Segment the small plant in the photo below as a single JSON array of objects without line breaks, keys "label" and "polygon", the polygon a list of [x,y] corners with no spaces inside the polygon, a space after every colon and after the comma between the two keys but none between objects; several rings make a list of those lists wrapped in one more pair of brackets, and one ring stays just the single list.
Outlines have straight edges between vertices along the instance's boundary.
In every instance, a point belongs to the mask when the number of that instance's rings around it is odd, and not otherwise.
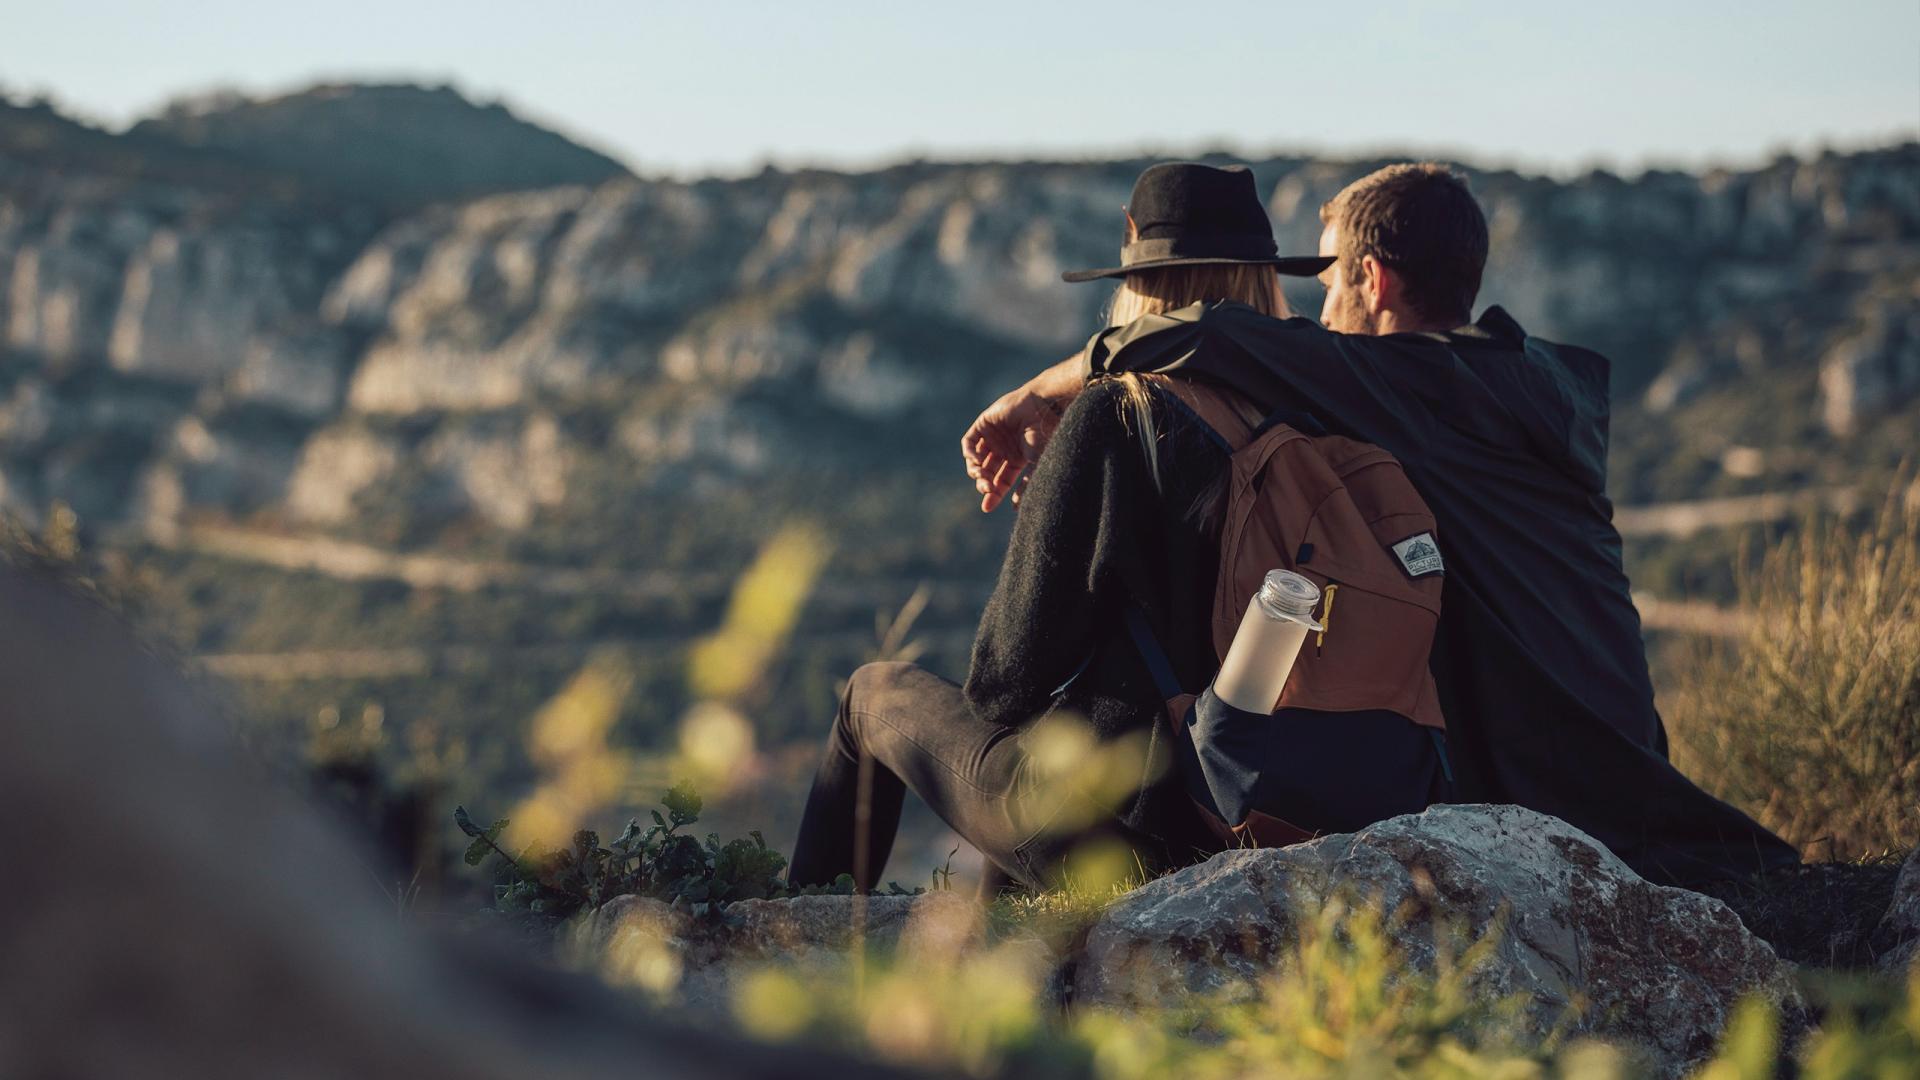
[{"label": "small plant", "polygon": [[688,906],[698,914],[732,901],[781,895],[787,890],[779,877],[785,858],[767,845],[759,832],[723,843],[715,833],[700,841],[680,830],[697,823],[703,800],[690,784],[682,781],[665,794],[648,827],[633,819],[616,839],[603,846],[596,831],[577,831],[569,848],[542,850],[532,846],[516,854],[499,844],[510,822],[503,818],[482,829],[463,807],[455,807],[455,823],[472,841],[465,854],[465,863],[474,867],[496,858],[495,908],[561,918],[621,895],[641,895]]},{"label": "small plant", "polygon": [[959,851],[959,847],[955,846],[949,853],[943,866],[932,871],[932,890],[938,892],[952,891],[952,861]]},{"label": "small plant", "polygon": [[[767,844],[759,830],[723,843],[715,833],[701,841],[681,830],[697,823],[704,801],[690,782],[681,780],[662,796],[662,808],[651,811],[651,826],[631,819],[618,837],[603,847],[598,832],[579,830],[568,848],[544,849],[534,844],[515,854],[500,843],[511,822],[503,817],[483,829],[462,805],[454,810],[455,823],[471,840],[464,857],[469,867],[495,861],[494,909],[561,919],[624,895],[645,896],[686,907],[695,914],[711,914],[732,901],[812,895],[850,895],[855,891],[852,876],[843,874],[832,885],[791,888],[780,876],[787,860]],[[914,895],[923,891],[888,882],[887,895]]]}]

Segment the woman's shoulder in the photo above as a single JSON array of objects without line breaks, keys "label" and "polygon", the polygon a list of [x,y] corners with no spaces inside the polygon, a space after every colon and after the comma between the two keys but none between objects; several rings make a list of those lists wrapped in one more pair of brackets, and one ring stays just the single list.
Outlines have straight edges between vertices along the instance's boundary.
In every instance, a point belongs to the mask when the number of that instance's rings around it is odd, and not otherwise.
[{"label": "woman's shoulder", "polygon": [[1094,406],[1104,405],[1114,410],[1134,402],[1137,394],[1144,393],[1149,400],[1161,402],[1178,398],[1174,388],[1177,382],[1184,382],[1184,378],[1157,373],[1126,373],[1110,375],[1097,375],[1089,381],[1075,403],[1085,401]]},{"label": "woman's shoulder", "polygon": [[1068,432],[1103,432],[1120,427],[1122,409],[1129,401],[1129,391],[1120,379],[1111,377],[1096,377],[1088,382],[1065,410],[1055,437]]},{"label": "woman's shoulder", "polygon": [[[1094,378],[1069,406],[1049,443],[1077,456],[1104,454],[1139,455],[1147,442],[1158,450],[1171,450],[1176,458],[1199,465],[1211,462],[1219,445],[1210,427],[1191,406],[1182,390],[1187,380],[1161,375]],[[1160,459],[1158,452],[1148,455]]]}]

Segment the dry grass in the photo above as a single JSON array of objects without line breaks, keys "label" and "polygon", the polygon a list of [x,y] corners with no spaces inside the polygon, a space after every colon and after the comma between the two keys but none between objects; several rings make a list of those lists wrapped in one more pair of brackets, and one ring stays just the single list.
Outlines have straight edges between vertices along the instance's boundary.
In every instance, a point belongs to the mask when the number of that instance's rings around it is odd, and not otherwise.
[{"label": "dry grass", "polygon": [[1902,480],[1872,522],[1861,527],[1835,521],[1812,522],[1800,535],[1771,551],[1741,581],[1742,602],[1756,617],[1744,638],[1695,641],[1665,705],[1676,765],[1716,794],[1749,812],[1815,859],[1855,859],[1914,847],[1920,840],[1920,501]]}]

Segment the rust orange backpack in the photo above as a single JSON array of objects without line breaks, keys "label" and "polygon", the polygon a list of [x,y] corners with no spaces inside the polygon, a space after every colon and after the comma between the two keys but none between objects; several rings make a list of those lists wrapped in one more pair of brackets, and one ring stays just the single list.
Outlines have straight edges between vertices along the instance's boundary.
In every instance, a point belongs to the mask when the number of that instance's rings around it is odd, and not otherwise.
[{"label": "rust orange backpack", "polygon": [[[1220,531],[1220,558],[1211,618],[1215,663],[1224,657],[1252,597],[1270,569],[1288,569],[1304,575],[1322,589],[1316,618],[1326,629],[1309,634],[1274,709],[1295,708],[1327,712],[1384,711],[1398,714],[1438,735],[1445,727],[1428,661],[1439,618],[1444,570],[1434,517],[1393,454],[1370,444],[1328,434],[1309,417],[1280,413],[1258,420],[1244,398],[1207,382],[1143,375],[1191,409],[1231,454]],[[1189,775],[1187,786],[1225,843],[1273,846],[1309,838],[1308,832],[1250,806],[1215,806],[1202,779]],[[1132,611],[1128,625],[1165,697],[1184,771],[1195,765],[1194,695],[1182,693],[1161,648],[1138,611]],[[1444,766],[1444,740],[1435,738]]]}]

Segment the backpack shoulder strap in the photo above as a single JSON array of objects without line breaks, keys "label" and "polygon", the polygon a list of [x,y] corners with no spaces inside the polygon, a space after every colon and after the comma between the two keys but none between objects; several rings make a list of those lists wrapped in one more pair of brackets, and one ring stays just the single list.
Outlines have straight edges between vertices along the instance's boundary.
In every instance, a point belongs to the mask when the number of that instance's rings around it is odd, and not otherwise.
[{"label": "backpack shoulder strap", "polygon": [[1229,455],[1244,447],[1257,434],[1258,412],[1245,397],[1236,392],[1197,379],[1173,378],[1163,375],[1148,375],[1148,379],[1182,407],[1206,428]]},{"label": "backpack shoulder strap", "polygon": [[1163,699],[1171,700],[1183,693],[1172,667],[1171,661],[1147,621],[1145,614],[1137,603],[1128,603],[1125,608],[1124,619],[1130,636],[1155,684],[1156,690]]}]

